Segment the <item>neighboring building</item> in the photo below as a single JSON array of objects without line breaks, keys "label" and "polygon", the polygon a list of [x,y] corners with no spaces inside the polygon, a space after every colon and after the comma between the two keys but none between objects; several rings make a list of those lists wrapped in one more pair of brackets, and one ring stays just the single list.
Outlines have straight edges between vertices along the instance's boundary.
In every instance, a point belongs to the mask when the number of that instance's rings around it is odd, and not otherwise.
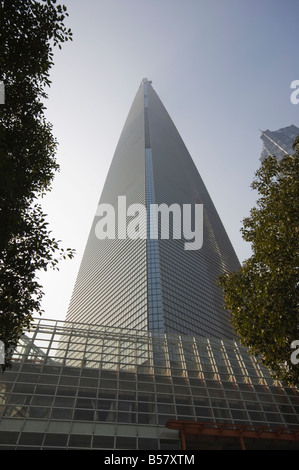
[{"label": "neighboring building", "polygon": [[267,131],[261,131],[262,134],[261,137],[263,144],[260,160],[263,161],[263,159],[269,155],[274,155],[280,160],[287,154],[293,155],[294,151],[292,146],[295,138],[299,135],[299,128],[294,125],[292,125],[275,131],[265,130]]},{"label": "neighboring building", "polygon": [[[100,202],[117,206],[118,196],[127,196],[127,206],[138,203],[149,209],[151,204],[203,204],[203,246],[197,250],[184,250],[185,239],[117,239],[99,240],[95,234],[100,217],[96,216],[91,229],[71,301],[66,322],[38,319],[29,334],[23,336],[13,356],[12,368],[0,375],[0,449],[104,449],[111,454],[111,450],[167,450],[228,449],[299,449],[299,394],[297,389],[287,387],[271,378],[270,374],[239,345],[232,331],[227,315],[222,309],[222,293],[215,283],[221,272],[237,269],[239,263],[218,215],[194,164],[168,114],[148,81],[144,79],[132,106],[113,159]],[[176,226],[173,218],[169,227]]]},{"label": "neighboring building", "polygon": [[[223,295],[216,282],[221,273],[235,270],[240,266],[237,257],[206,188],[177,130],[162,103],[148,80],[144,78],[136,95],[118,143],[99,203],[113,204],[118,218],[118,196],[125,196],[127,205],[138,203],[145,206],[149,215],[151,204],[179,205],[183,214],[183,204],[203,204],[203,246],[197,250],[185,250],[186,239],[161,239],[160,234],[158,239],[112,239],[99,240],[96,235],[96,227],[100,218],[96,215],[93,222],[66,318],[70,321],[125,327],[144,330],[172,332],[222,338],[234,338],[227,312],[223,310]],[[170,225],[170,235],[172,235],[172,219]]]}]

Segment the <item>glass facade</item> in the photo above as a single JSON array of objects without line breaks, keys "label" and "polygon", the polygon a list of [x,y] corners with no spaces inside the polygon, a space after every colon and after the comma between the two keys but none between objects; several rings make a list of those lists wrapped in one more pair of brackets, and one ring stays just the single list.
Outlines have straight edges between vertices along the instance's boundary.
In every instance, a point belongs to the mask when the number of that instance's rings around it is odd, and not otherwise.
[{"label": "glass facade", "polygon": [[267,130],[262,132],[261,138],[263,142],[262,150],[260,158],[261,162],[262,160],[269,155],[274,155],[280,160],[284,155],[288,154],[292,155],[294,152],[292,145],[294,140],[299,134],[299,128],[293,125],[290,126],[274,131]]},{"label": "glass facade", "polygon": [[[163,310],[161,284],[160,261],[158,239],[152,239],[150,235],[153,230],[151,226],[151,205],[156,204],[155,193],[155,187],[153,171],[153,165],[151,144],[150,135],[148,109],[148,82],[144,80],[144,114],[145,136],[145,165],[146,187],[147,230],[147,271],[148,315],[148,329],[152,331],[164,331]],[[158,231],[158,226],[154,228]]]},{"label": "glass facade", "polygon": [[[239,263],[235,253],[218,214],[196,167],[182,139],[164,106],[152,87],[148,85],[148,116],[152,157],[153,173],[155,188],[155,201],[157,205],[166,204],[169,208],[174,204],[178,204],[183,214],[184,204],[203,204],[203,246],[197,250],[185,250],[186,238],[158,239],[160,271],[163,309],[164,331],[186,334],[197,334],[210,337],[214,336],[220,338],[233,338],[232,330],[227,313],[223,309],[223,299],[221,290],[217,285],[217,279],[220,274],[238,269]],[[195,226],[194,219],[195,215],[192,209],[191,217],[193,229]],[[172,228],[170,222],[170,234]]]},{"label": "glass facade", "polygon": [[14,355],[13,367],[0,375],[0,449],[7,449],[137,449],[181,449],[179,432],[166,427],[168,420],[260,426],[293,430],[299,427],[299,391],[274,381],[268,372],[235,341],[127,329],[49,320],[38,320],[29,336],[23,337]]},{"label": "glass facade", "polygon": [[[68,310],[67,315],[67,320],[143,329],[147,329],[147,291],[146,240],[125,238],[123,233],[116,232],[116,238],[101,240],[96,236],[96,225],[100,218],[95,216],[92,225]],[[144,125],[144,105],[142,89],[140,89],[136,96],[126,122],[114,155],[102,193],[99,204],[109,204],[114,207],[116,221],[120,216],[118,204],[118,196],[126,196],[126,206],[136,203],[145,204],[145,182]]]},{"label": "glass facade", "polygon": [[[115,240],[99,240],[94,231],[99,218],[95,215],[67,314],[67,320],[147,330],[230,338],[234,337],[227,312],[223,310],[223,299],[221,290],[216,283],[218,276],[225,271],[233,271],[239,267],[238,260],[219,217],[189,153],[165,108],[148,80],[144,78],[136,95],[119,140],[100,199],[100,204],[111,204],[115,208],[117,221],[119,216],[117,201],[119,196],[127,196],[127,206],[136,203],[146,206],[148,218],[151,204],[178,205],[182,213],[184,205],[203,204],[203,247],[197,250],[185,250],[185,239],[172,238],[173,218],[169,218],[170,240],[161,238],[161,217],[158,221],[158,239],[124,239],[120,233]],[[194,230],[195,216],[192,212],[191,222]]]}]

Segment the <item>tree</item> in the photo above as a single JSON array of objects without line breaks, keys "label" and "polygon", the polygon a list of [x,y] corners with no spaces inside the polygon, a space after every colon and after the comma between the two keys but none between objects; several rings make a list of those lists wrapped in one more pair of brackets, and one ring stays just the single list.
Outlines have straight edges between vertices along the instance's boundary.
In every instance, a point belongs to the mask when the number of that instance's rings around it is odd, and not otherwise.
[{"label": "tree", "polygon": [[[60,169],[56,160],[57,142],[52,133],[52,125],[46,121],[44,100],[48,98],[45,88],[50,86],[50,70],[53,64],[53,47],[73,38],[72,33],[63,23],[68,14],[65,6],[56,5],[56,0],[1,0],[0,5],[0,79],[5,85],[5,104],[0,106],[0,173],[1,177],[0,194],[0,340],[4,342],[6,351],[15,347],[22,333],[30,328],[35,313],[41,313],[41,300],[43,293],[36,277],[38,270],[56,266],[60,258],[68,256],[72,257],[74,253],[71,249],[64,250],[59,247],[59,242],[52,238],[47,226],[46,218],[37,199],[51,189],[51,184],[55,174]],[[10,363],[7,356],[6,365]]]},{"label": "tree", "polygon": [[253,255],[245,261],[238,271],[222,275],[218,281],[223,290],[225,303],[224,308],[230,310],[232,322],[242,343],[249,348],[249,352],[257,356],[265,366],[271,370],[274,378],[282,380],[291,386],[299,383],[299,366],[292,361],[292,342],[299,338],[298,254],[299,216],[298,210],[299,192],[299,135],[293,145],[296,154],[286,156],[279,162],[275,156],[268,156],[262,163],[251,186],[260,196],[255,207],[250,211],[250,217],[244,219],[241,231],[244,239],[252,244]]}]

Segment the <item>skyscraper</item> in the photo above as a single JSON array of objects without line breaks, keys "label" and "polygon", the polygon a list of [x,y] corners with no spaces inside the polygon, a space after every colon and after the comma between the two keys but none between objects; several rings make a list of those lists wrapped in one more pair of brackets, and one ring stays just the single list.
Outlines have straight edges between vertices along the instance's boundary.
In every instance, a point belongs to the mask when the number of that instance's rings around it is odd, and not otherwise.
[{"label": "skyscraper", "polygon": [[[97,226],[100,219],[99,214],[95,215],[90,232],[67,314],[66,320],[146,330],[231,338],[233,334],[227,314],[223,309],[222,292],[215,282],[221,273],[238,269],[239,262],[207,190],[188,151],[167,111],[148,80],[144,78],[137,92],[119,140],[98,205],[108,204],[114,208],[117,223],[124,217],[118,201],[125,202],[127,207],[133,204],[142,204],[146,209],[148,223],[152,205],[156,204],[160,209],[163,205],[169,209],[169,240],[161,236],[161,217],[159,223],[159,235],[157,239],[150,236],[150,223],[147,224],[147,238],[130,239],[125,233],[118,231],[115,238],[98,239]],[[186,249],[186,234],[180,237],[172,233],[176,218],[171,210],[174,204],[183,215],[184,207],[189,204],[193,231],[196,221],[194,205],[203,205],[203,243],[199,249]]]},{"label": "skyscraper", "polygon": [[[233,338],[228,321],[222,309],[222,298],[215,281],[222,271],[238,268],[238,261],[207,191],[184,144],[161,102],[147,80],[142,81],[121,135],[102,194],[99,207],[116,212],[115,222],[122,222],[125,215],[122,205],[138,204],[146,209],[146,220],[137,219],[146,226],[145,236],[135,239],[129,236],[129,225],[118,224],[117,237],[100,238],[99,229],[104,219],[106,232],[110,221],[97,210],[86,246],[66,321],[37,319],[30,332],[22,336],[12,358],[12,368],[0,376],[0,448],[13,450],[32,449],[99,449],[107,452],[107,458],[115,455],[114,450],[142,450],[154,457],[152,450],[160,450],[158,463],[172,451],[174,459],[186,457],[175,453],[176,449],[196,450],[271,449],[299,449],[298,421],[299,391],[285,386],[271,377],[270,373]],[[170,232],[176,230],[171,238],[155,237],[155,229],[166,229],[162,223],[152,226],[150,209],[155,204],[184,208],[184,204],[203,204],[203,244],[191,250],[185,249],[191,238],[184,230],[184,238],[179,237],[175,214],[169,221]],[[175,460],[170,463],[196,463],[193,459]]]},{"label": "skyscraper", "polygon": [[289,126],[275,131],[265,130],[267,131],[261,131],[261,138],[263,142],[262,151],[260,156],[260,160],[263,161],[264,158],[269,155],[275,155],[279,160],[283,158],[284,155],[289,154],[293,154],[293,150],[292,145],[295,138],[299,133],[299,128],[294,125]]}]

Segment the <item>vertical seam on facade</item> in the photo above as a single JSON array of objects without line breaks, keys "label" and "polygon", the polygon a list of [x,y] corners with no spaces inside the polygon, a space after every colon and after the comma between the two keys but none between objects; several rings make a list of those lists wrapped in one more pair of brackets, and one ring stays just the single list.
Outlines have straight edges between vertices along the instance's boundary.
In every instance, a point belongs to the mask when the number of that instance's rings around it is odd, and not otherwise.
[{"label": "vertical seam on facade", "polygon": [[[149,124],[148,111],[148,82],[143,82],[144,106],[144,123],[145,145],[145,196],[147,216],[147,238],[146,242],[147,276],[147,297],[148,311],[147,315],[148,321],[148,326],[149,330],[157,330],[164,331],[164,323],[162,309],[162,299],[160,273],[160,264],[159,257],[158,240],[150,240],[149,236],[150,232],[150,205],[155,203],[154,183],[151,148]],[[150,289],[153,293],[153,265],[150,265],[150,259],[152,254],[154,254],[158,261],[159,273],[158,288],[155,288],[156,293],[155,295],[156,308],[154,306],[150,297]],[[158,309],[158,311],[154,312],[154,308]],[[156,277],[157,273],[155,273],[155,281]]]}]

